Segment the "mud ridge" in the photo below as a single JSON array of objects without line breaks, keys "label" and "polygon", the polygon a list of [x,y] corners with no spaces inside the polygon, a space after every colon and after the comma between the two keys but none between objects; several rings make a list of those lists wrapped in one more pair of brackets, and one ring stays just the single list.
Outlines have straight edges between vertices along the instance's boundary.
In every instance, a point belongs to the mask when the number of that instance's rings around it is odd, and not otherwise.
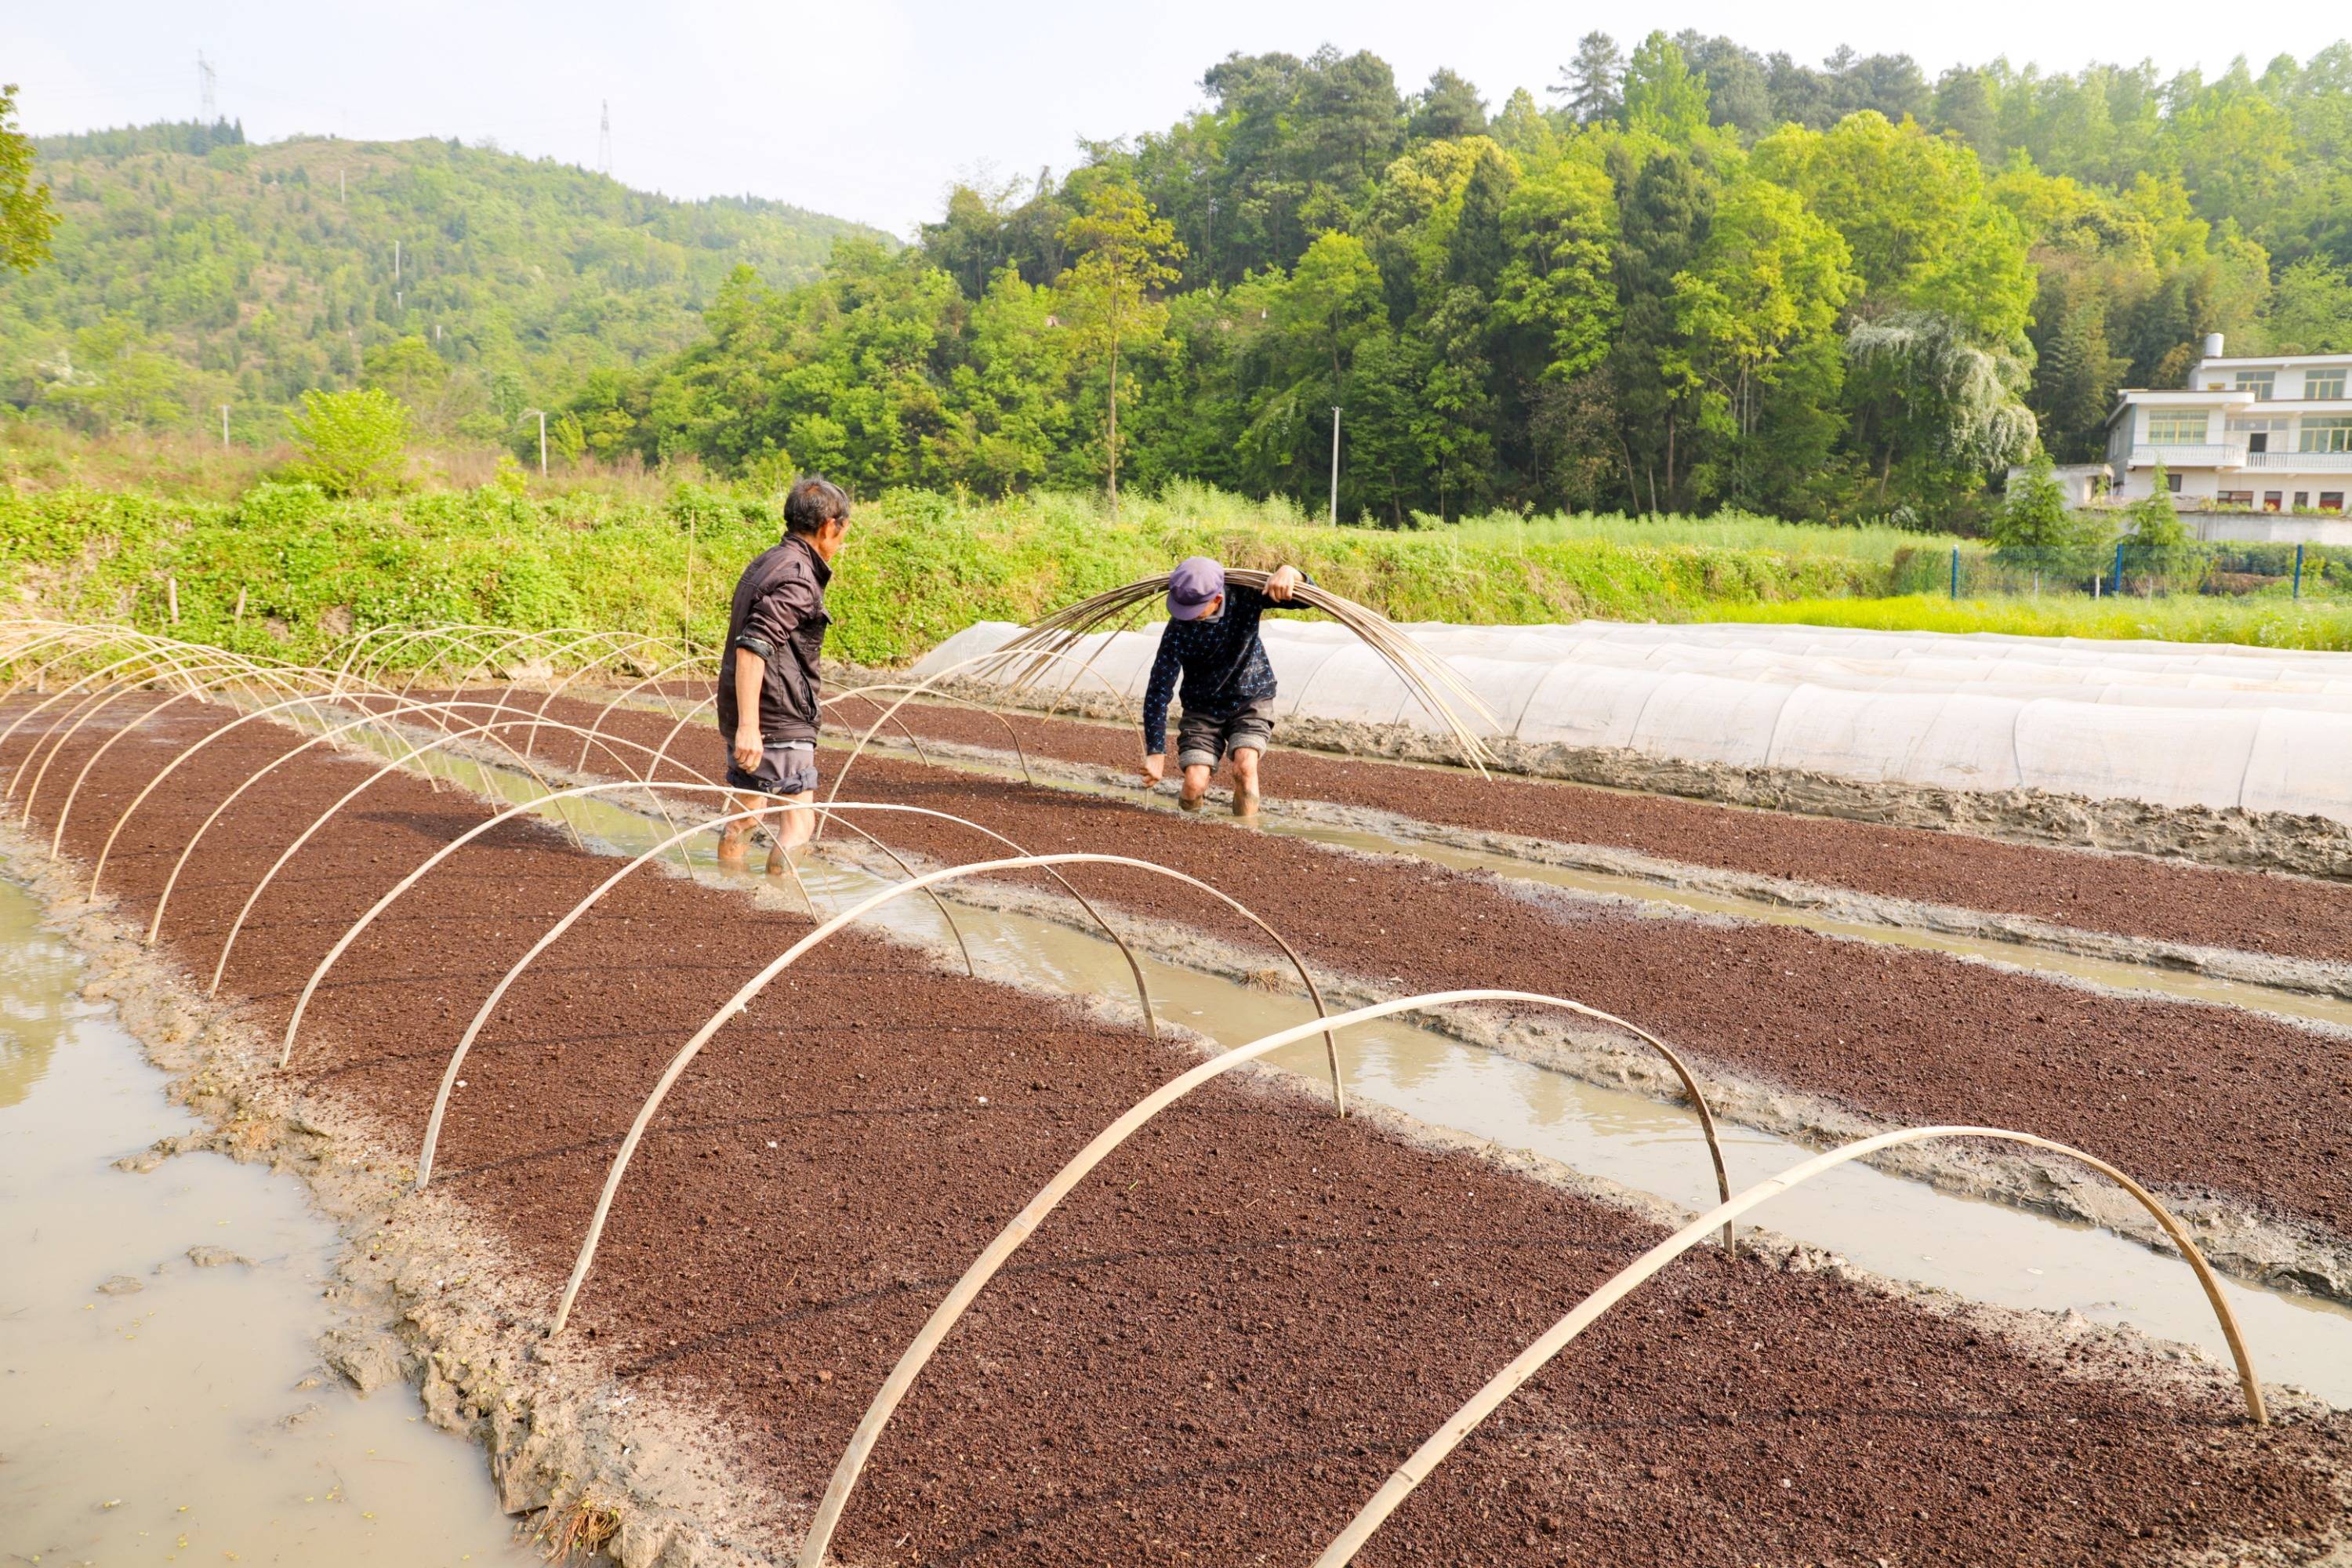
[{"label": "mud ridge", "polygon": [[[2073,1163],[2017,1147],[1932,1142],[1889,1149],[1864,1163],[1956,1195],[2000,1202],[2028,1211],[2099,1226],[2164,1254],[2175,1248],[2140,1205]],[[1667,1104],[1685,1102],[1680,1083],[1653,1052],[1618,1031],[1559,1016],[1465,1006],[1419,1016],[1418,1026],[1474,1047]],[[2333,1233],[2263,1215],[2225,1194],[2174,1192],[2167,1203],[2215,1267],[2241,1278],[2329,1300],[2352,1300],[2352,1243]],[[1701,1084],[1716,1118],[1755,1129],[1822,1151],[1904,1125],[1831,1098],[1808,1093],[1708,1062]],[[1134,950],[1179,967],[1275,990],[1296,980],[1278,952],[1142,917],[1113,900],[1094,900]],[[1064,896],[1002,880],[975,880],[957,885],[955,901],[1050,921],[1083,934],[1097,934]],[[1310,962],[1307,967],[1335,1011],[1407,995],[1397,984]],[[1605,908],[1611,898],[1529,886],[1526,897]],[[827,852],[887,876],[887,863],[878,856],[836,845]],[[1706,921],[1670,906],[1650,906],[1645,918]],[[929,858],[908,857],[920,869]]]},{"label": "mud ridge", "polygon": [[[847,1521],[844,1556],[856,1562],[1079,1563],[1301,1559],[1485,1373],[1657,1232],[1633,1216],[1262,1085],[1204,1089],[1120,1155],[1037,1233],[1026,1268],[967,1320],[892,1426]],[[2315,1561],[2344,1545],[2348,1418],[2309,1411],[2260,1434],[2239,1426],[2213,1368],[2170,1368],[2126,1338],[2030,1343],[1975,1310],[1946,1317],[1856,1288],[1828,1268],[1694,1257],[1653,1283],[1451,1459],[1382,1535],[1379,1561],[1828,1561],[1977,1562],[1989,1548],[2044,1563]],[[1046,1171],[1190,1054],[1009,987],[945,976],[886,942],[846,935],[724,1027],[638,1154],[578,1331],[614,1357],[614,1385],[704,1402],[740,1460],[795,1506],[812,1495],[880,1372],[940,1290]],[[499,1237],[518,1279],[565,1260],[615,1135],[654,1069],[741,975],[807,928],[712,887],[635,879],[523,984],[468,1067],[470,1087],[445,1142],[446,1181]],[[424,884],[320,993],[292,1075],[368,1108],[406,1145],[457,1026],[517,948],[611,867],[541,830],[501,831]],[[228,974],[257,1024],[282,1018],[294,987],[358,907],[486,808],[397,777],[336,825],[263,906]],[[369,764],[326,758],[284,770],[174,898],[167,956],[201,963],[275,845]],[[117,851],[109,888],[135,910],[207,802],[283,739],[217,748]],[[96,778],[66,838],[81,854],[145,773]],[[1011,816],[1071,806],[997,794],[987,815],[1041,849],[1061,846]],[[151,760],[202,726],[172,722],[128,749]]]},{"label": "mud ridge", "polygon": [[[2130,854],[2235,870],[2276,872],[2335,882],[2352,879],[2352,827],[2322,816],[2199,807],[2168,807],[2137,801],[2074,796],[2034,790],[1977,792],[1852,780],[1809,771],[1675,762],[1622,750],[1528,745],[1507,740],[1496,742],[1496,773],[1899,829],[1920,829],[2022,846]],[[1460,759],[1442,737],[1406,727],[1290,717],[1278,728],[1278,745],[1343,758],[1429,764],[1459,773]],[[1069,717],[1134,726],[1139,709],[1101,696],[1064,695],[1055,707],[1030,707],[994,686],[950,679],[940,690],[1037,718]],[[905,680],[902,674],[844,667],[842,685]]]},{"label": "mud ridge", "polygon": [[[2231,868],[2278,870],[2336,880],[2352,878],[2352,826],[2315,815],[2247,811],[2241,808],[2168,807],[2132,800],[2094,798],[2029,789],[1979,792],[1851,779],[1810,770],[1685,762],[1621,749],[1528,744],[1506,738],[1493,743],[1497,772],[1887,826],[1963,832],[2019,842],[2127,851]],[[1443,737],[1412,727],[1295,717],[1285,721],[1286,737],[1295,744],[1343,755],[1454,765],[1461,760]],[[1088,717],[1135,721],[1136,710],[1097,696],[1076,705]]]},{"label": "mud ridge", "polygon": [[[2283,1288],[2342,1299],[2352,1292],[2339,1217],[2352,1198],[2352,1169],[2338,1146],[2352,1131],[2352,1069],[2333,1032],[2240,1008],[2095,990],[2079,982],[1765,923],[1643,919],[1642,907],[1526,898],[1538,885],[1407,860],[1370,861],[1333,880],[1339,849],[1142,807],[1132,801],[979,776],[952,767],[871,755],[854,774],[852,794],[984,816],[1030,847],[1138,852],[1232,889],[1270,879],[1286,933],[1318,966],[1418,990],[1465,981],[1570,993],[1654,1028],[1709,1070],[1774,1085],[1879,1124],[1960,1120],[2021,1127],[2134,1160],[2168,1193],[2244,1240],[2225,1249],[2252,1263],[2267,1251],[2275,1266],[2254,1276]],[[1151,879],[1108,873],[1085,884],[1150,918],[1222,932],[1218,918]],[[935,829],[910,824],[893,841],[955,855]],[[641,739],[667,730],[646,718]]]},{"label": "mud ridge", "polygon": [[[1634,880],[1718,898],[1809,911],[1842,923],[1914,931],[2186,973],[2300,994],[2352,1000],[2352,964],[2127,935],[2053,922],[2031,916],[1892,897],[1797,879],[1699,865],[1627,849],[1496,831],[1454,827],[1383,809],[1304,796],[1275,796],[1265,801],[1262,815],[1580,872]],[[1026,758],[1031,774],[1044,781],[1133,792],[1133,775],[1108,767],[1034,755]],[[926,736],[921,754],[1016,776],[1020,761],[1013,752]],[[916,754],[903,737],[886,731],[868,750],[903,757]],[[1229,795],[1216,786],[1208,798],[1222,806]],[[826,754],[846,754],[846,746],[835,743]],[[1165,805],[1165,797],[1152,795],[1145,803]]]}]

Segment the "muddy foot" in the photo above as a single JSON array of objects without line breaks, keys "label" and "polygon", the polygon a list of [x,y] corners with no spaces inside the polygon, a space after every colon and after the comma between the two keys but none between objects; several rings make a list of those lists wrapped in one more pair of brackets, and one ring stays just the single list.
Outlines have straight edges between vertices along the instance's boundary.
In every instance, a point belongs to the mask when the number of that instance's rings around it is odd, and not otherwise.
[{"label": "muddy foot", "polygon": [[1201,810],[1202,803],[1202,797],[1194,797],[1180,796],[1179,803],[1181,808],[1186,812],[1196,813]]},{"label": "muddy foot", "polygon": [[1235,791],[1233,796],[1232,806],[1233,814],[1238,817],[1247,817],[1256,815],[1261,800],[1259,794],[1253,792]]}]

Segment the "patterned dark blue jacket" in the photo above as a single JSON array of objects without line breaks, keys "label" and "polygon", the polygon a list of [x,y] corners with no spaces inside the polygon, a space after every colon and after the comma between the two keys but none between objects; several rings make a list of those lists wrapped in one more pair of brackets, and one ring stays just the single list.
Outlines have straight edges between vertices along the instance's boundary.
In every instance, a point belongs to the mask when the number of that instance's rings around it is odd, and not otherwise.
[{"label": "patterned dark blue jacket", "polygon": [[1274,604],[1261,591],[1229,582],[1221,613],[1213,618],[1167,622],[1149,679],[1142,710],[1146,754],[1158,755],[1166,752],[1168,710],[1181,674],[1181,702],[1185,712],[1225,718],[1251,702],[1275,695],[1277,684],[1259,633],[1260,616]]}]

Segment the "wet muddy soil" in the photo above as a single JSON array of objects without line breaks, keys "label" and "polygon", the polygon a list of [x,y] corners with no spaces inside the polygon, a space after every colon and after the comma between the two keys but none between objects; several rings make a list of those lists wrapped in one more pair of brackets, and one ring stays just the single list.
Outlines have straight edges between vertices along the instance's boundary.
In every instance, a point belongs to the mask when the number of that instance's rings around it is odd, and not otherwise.
[{"label": "wet muddy soil", "polygon": [[[1320,1545],[1398,1457],[1556,1313],[1657,1234],[1646,1218],[1261,1086],[1204,1089],[1098,1171],[965,1322],[885,1437],[841,1542],[848,1560],[898,1563],[1299,1560]],[[2324,1552],[2340,1538],[2348,1425],[2336,1416],[2250,1431],[2210,1371],[2126,1379],[2096,1334],[2024,1335],[2014,1320],[1891,1297],[1793,1261],[1694,1257],[1673,1268],[1510,1403],[1389,1525],[1365,1561],[1982,1561],[1988,1552],[2043,1563],[2173,1562],[2208,1549],[2286,1562]],[[1059,1160],[1188,1058],[1181,1048],[1021,993],[940,973],[907,950],[853,935],[829,945],[720,1032],[642,1149],[581,1312],[582,1343],[612,1359],[616,1383],[698,1395],[785,1495],[812,1498],[883,1369],[956,1272]],[[568,1259],[614,1139],[661,1062],[737,982],[806,927],[724,889],[635,878],[520,985],[477,1053],[443,1147],[448,1185],[510,1245],[518,1277],[549,1284]],[[611,865],[520,825],[437,872],[347,956],[297,1043],[296,1077],[413,1136],[455,1033],[508,961]],[[336,820],[264,900],[227,979],[267,1028],[345,923],[396,876],[487,808],[396,777]],[[252,794],[174,902],[164,937],[178,962],[207,971],[224,923],[289,833],[370,765],[307,758]],[[158,791],[118,843],[107,884],[135,914],[209,803],[285,743],[247,728]],[[124,744],[125,766],[93,781],[65,837],[86,858],[129,795],[201,722],[174,721]],[[1241,896],[1332,875],[1320,862],[1234,879]]]},{"label": "wet muddy soil", "polygon": [[[2053,923],[2153,940],[2352,963],[2352,885],[2284,874],[2231,870],[2129,855],[2021,844],[1962,833],[1881,826],[1497,774],[1487,781],[1453,771],[1277,748],[1266,766],[1268,792],[1374,809],[1457,829],[1622,848],[1684,863],[1877,895],[2042,919]],[[1029,754],[1131,771],[1140,745],[1132,729],[1010,713],[1005,717]],[[915,704],[899,711],[916,735],[1004,749],[1005,731],[993,718],[967,710]]]},{"label": "wet muddy soil", "polygon": [[[2352,1205],[2352,1058],[2341,1037],[2234,1009],[2118,996],[1941,956],[1728,921],[1649,917],[1633,906],[1576,899],[1420,862],[1343,855],[1307,843],[1087,795],[870,753],[857,763],[850,795],[923,805],[983,821],[1033,850],[1084,849],[1148,858],[1203,879],[1256,908],[1317,963],[1407,991],[1465,984],[1508,985],[1571,996],[1640,1022],[1699,1059],[1900,1123],[1967,1121],[2032,1131],[2113,1156],[2179,1195],[2226,1194],[2294,1228],[2337,1237]],[[1141,873],[1090,868],[1074,880],[1135,911],[1249,943],[1255,935],[1196,895]],[[943,859],[976,858],[971,836],[929,824],[893,826],[894,837]],[[614,714],[607,726],[653,745],[667,735],[670,722],[649,714]],[[690,758],[715,742],[689,733],[677,750]],[[2305,1287],[2334,1295],[2344,1282],[2315,1278]]]}]

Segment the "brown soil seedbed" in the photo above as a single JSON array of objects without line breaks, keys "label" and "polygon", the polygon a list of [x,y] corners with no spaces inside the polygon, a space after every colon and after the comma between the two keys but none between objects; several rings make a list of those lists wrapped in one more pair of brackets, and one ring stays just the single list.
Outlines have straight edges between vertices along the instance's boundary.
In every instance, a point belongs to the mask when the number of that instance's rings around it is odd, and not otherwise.
[{"label": "brown soil seedbed", "polygon": [[[1304,1562],[1409,1447],[1568,1303],[1654,1236],[1624,1213],[1322,1112],[1312,1100],[1235,1086],[1205,1089],[1097,1172],[967,1319],[883,1440],[840,1542],[846,1561],[883,1563]],[[2258,1432],[2236,1422],[2227,1388],[2190,1396],[2063,1373],[2059,1357],[1824,1276],[1701,1254],[1676,1265],[1528,1388],[1388,1526],[1365,1562],[2158,1563],[2252,1537],[2305,1554],[2335,1534],[2352,1419],[2331,1416]],[[704,1398],[785,1493],[812,1499],[881,1373],[950,1279],[1056,1163],[1188,1058],[1034,996],[939,973],[906,951],[854,933],[829,946],[723,1031],[672,1098],[625,1188],[579,1322],[631,1384],[653,1379]],[[805,927],[720,889],[654,875],[632,879],[518,986],[471,1061],[443,1149],[445,1177],[552,1293],[625,1121],[666,1058],[726,992]],[[406,1152],[458,1027],[514,954],[612,864],[519,825],[439,870],[353,950],[312,1005],[293,1072],[379,1117]],[[395,777],[335,821],[263,901],[227,980],[267,1028],[349,919],[434,847],[487,814],[479,801]],[[297,826],[373,764],[310,755],[241,801],[173,902],[166,945],[193,972],[207,971],[229,911]],[[289,739],[251,725],[175,774],[125,832],[106,876],[129,914],[144,915],[170,858],[213,802]],[[125,741],[75,808],[67,847],[87,858],[131,794],[210,720],[199,715]]]},{"label": "brown soil seedbed", "polygon": [[[2352,1205],[2352,1054],[2342,1038],[2232,1008],[2117,997],[1927,952],[1833,939],[1786,926],[1638,917],[1570,899],[1534,900],[1506,891],[1495,878],[1402,859],[1379,861],[1088,794],[1021,784],[868,752],[851,775],[850,796],[920,805],[986,823],[1034,851],[1081,849],[1151,858],[1224,889],[1267,918],[1313,962],[1411,991],[1465,985],[1510,986],[1570,996],[1651,1027],[1680,1050],[1901,1123],[1971,1121],[2035,1131],[2100,1153],[2174,1191],[2226,1193],[2291,1221],[2341,1235]],[[1255,944],[1262,939],[1199,895],[1144,874],[1086,868],[1072,879],[1135,910]],[[988,858],[971,835],[950,827],[894,820],[884,836],[949,859]],[[614,715],[607,728],[650,747],[672,721],[634,712]],[[716,772],[717,736],[689,728],[674,753]]]},{"label": "brown soil seedbed", "polygon": [[[2144,857],[2025,845],[1956,832],[1879,826],[1501,775],[1484,781],[1428,768],[1277,748],[1265,766],[1268,792],[1385,811],[1448,827],[1625,849],[1687,864],[1973,910],[2030,916],[2068,926],[2140,938],[2352,963],[2352,887],[2294,876],[2166,863]],[[1031,756],[1131,769],[1141,751],[1137,732],[1103,724],[1006,714]],[[917,735],[1002,749],[1005,733],[993,719],[969,710],[915,704],[899,711]]]}]

